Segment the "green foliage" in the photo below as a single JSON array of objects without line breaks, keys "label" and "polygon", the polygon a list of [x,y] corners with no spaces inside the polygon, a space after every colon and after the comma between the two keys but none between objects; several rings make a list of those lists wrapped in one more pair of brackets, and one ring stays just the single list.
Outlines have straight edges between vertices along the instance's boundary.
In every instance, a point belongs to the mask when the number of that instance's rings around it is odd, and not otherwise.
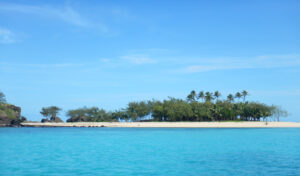
[{"label": "green foliage", "polygon": [[192,109],[188,102],[185,101],[180,99],[170,98],[168,99],[170,100],[164,100],[163,107],[164,114],[164,118],[162,118],[166,121],[189,121],[191,116],[193,115]]},{"label": "green foliage", "polygon": [[221,95],[222,94],[218,91],[215,91],[214,93],[214,97],[217,101],[218,99]]},{"label": "green foliage", "polygon": [[211,102],[213,99],[212,93],[208,92],[206,92],[204,98],[206,102]]},{"label": "green foliage", "polygon": [[[94,107],[90,108],[86,108],[86,107],[68,111],[67,115],[69,116],[68,122],[89,121],[101,122],[104,121],[259,121],[264,120],[269,117],[272,117],[278,120],[280,116],[286,116],[287,112],[276,106],[269,106],[262,103],[245,101],[246,96],[249,96],[247,91],[238,92],[234,94],[229,94],[226,100],[220,100],[221,94],[218,90],[213,93],[200,91],[197,96],[196,91],[192,90],[185,100],[170,97],[164,101],[154,100],[135,102],[129,102],[127,108],[112,112],[106,112],[105,110]],[[238,98],[238,101],[234,102],[234,98]],[[239,101],[242,97],[244,101]]]},{"label": "green foliage", "polygon": [[144,117],[150,113],[150,110],[148,105],[147,102],[142,101],[140,102],[130,102],[128,105],[127,111],[127,115],[129,116],[132,121],[137,121],[141,119],[143,117]]},{"label": "green foliage", "polygon": [[194,91],[193,89],[187,97],[187,101],[191,102],[196,100],[196,95],[197,97],[196,93],[195,89]]},{"label": "green foliage", "polygon": [[41,111],[40,112],[47,120],[52,121],[56,121],[57,115],[61,110],[62,109],[56,106],[51,106],[49,107],[43,107]]},{"label": "green foliage", "polygon": [[121,120],[128,121],[129,119],[128,115],[127,114],[126,110],[120,110],[116,111],[112,113],[111,114],[112,117],[111,118],[117,121],[117,120]]},{"label": "green foliage", "polygon": [[227,99],[229,102],[233,102],[234,100],[234,96],[231,94],[230,93],[227,97]]},{"label": "green foliage", "polygon": [[19,125],[20,125],[20,123],[26,120],[24,116],[23,118],[21,115],[21,108],[13,105],[9,104],[0,103],[0,124],[9,125],[14,125],[12,126]]},{"label": "green foliage", "polygon": [[112,113],[108,112],[107,113],[104,109],[100,109],[96,107],[87,108],[87,107],[76,109],[67,111],[67,116],[70,118],[66,121],[69,122],[98,122],[113,121],[117,121],[116,118],[116,114],[113,115]]},{"label": "green foliage", "polygon": [[148,101],[149,107],[150,109],[150,113],[152,113],[152,116],[155,121],[163,121],[164,119],[164,105],[161,101],[153,100],[152,101]]},{"label": "green foliage", "polygon": [[238,91],[235,95],[235,99],[236,98],[239,100],[242,96],[243,95],[239,92]]},{"label": "green foliage", "polygon": [[[221,94],[218,90],[213,93],[200,91],[198,97],[193,89],[187,97],[186,101],[179,99],[174,98],[170,98],[166,100],[160,101],[154,100],[146,102],[133,102],[129,103],[127,108],[121,112],[125,114],[126,120],[137,121],[143,120],[143,117],[147,117],[151,116],[153,121],[257,121],[265,119],[274,115],[276,113],[282,115],[284,111],[278,111],[278,108],[274,106],[269,106],[265,104],[256,102],[242,102],[238,101],[234,104],[234,98],[240,99],[243,98],[245,99],[248,94],[248,91],[237,92],[234,97],[232,93],[227,96],[227,100],[219,100]],[[202,99],[201,103],[195,99]],[[123,119],[119,114],[118,118]],[[216,101],[212,100],[216,99]]]}]

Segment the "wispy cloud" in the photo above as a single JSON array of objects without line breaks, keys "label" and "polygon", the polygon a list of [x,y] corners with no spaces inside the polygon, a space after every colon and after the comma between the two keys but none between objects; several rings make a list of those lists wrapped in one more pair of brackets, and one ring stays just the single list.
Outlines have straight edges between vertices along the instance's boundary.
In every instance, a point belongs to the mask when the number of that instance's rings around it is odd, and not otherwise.
[{"label": "wispy cloud", "polygon": [[[191,65],[193,66],[189,66],[184,69],[185,72],[193,73],[194,72],[202,72],[216,70],[225,70],[232,69],[245,68],[247,67],[243,67],[229,66],[223,66],[217,65],[219,66],[202,65]],[[250,68],[249,66],[248,68]]]},{"label": "wispy cloud", "polygon": [[15,43],[16,42],[15,35],[13,32],[7,29],[0,28],[0,43],[5,44]]},{"label": "wispy cloud", "polygon": [[107,26],[103,24],[98,24],[96,25],[86,18],[81,14],[70,6],[59,7],[47,6],[36,6],[32,5],[12,4],[0,4],[0,11],[23,13],[27,14],[31,14],[40,16],[45,17],[58,19],[60,20],[76,26],[85,27],[100,27],[102,31],[106,32],[107,30]]},{"label": "wispy cloud", "polygon": [[12,72],[16,71],[21,70],[20,68],[27,70],[35,70],[37,71],[46,70],[53,69],[51,70],[62,69],[72,69],[79,68],[85,66],[84,63],[51,63],[47,64],[37,63],[23,63],[5,62],[0,62],[0,73],[1,71],[8,72]]},{"label": "wispy cloud", "polygon": [[109,68],[126,67],[136,67],[142,65],[150,65],[158,63],[158,60],[153,58],[154,57],[147,55],[149,54],[126,54],[124,55],[112,58],[103,58],[98,61],[100,61],[102,66],[108,66]]},{"label": "wispy cloud", "polygon": [[73,63],[59,63],[55,64],[27,64],[27,66],[37,68],[70,68],[82,66],[84,64],[78,63],[79,64]]},{"label": "wispy cloud", "polygon": [[126,10],[122,8],[118,7],[115,7],[110,10],[112,14],[113,15],[118,18],[121,17],[127,19],[131,17],[130,13]]},{"label": "wispy cloud", "polygon": [[144,55],[130,55],[126,56],[122,56],[121,58],[126,61],[133,64],[139,64],[137,65],[144,64],[153,64],[157,62],[157,61]]},{"label": "wispy cloud", "polygon": [[18,71],[20,67],[21,68],[26,70],[45,71],[50,70],[48,69],[55,70],[64,70],[68,69],[72,70],[74,69],[84,71],[84,70],[91,71],[91,72],[96,71],[108,69],[113,69],[123,67],[123,68],[134,67],[141,65],[144,65],[157,63],[157,61],[143,55],[129,55],[127,56],[122,56],[115,58],[106,58],[85,62],[87,61],[68,63],[69,62],[63,63],[28,63],[6,62],[1,62],[0,60],[0,71],[7,72],[13,72]]},{"label": "wispy cloud", "polygon": [[207,72],[205,71],[222,70],[242,69],[261,68],[274,68],[287,67],[300,65],[300,55],[298,54],[291,54],[289,55],[266,55],[249,58],[213,58],[201,59],[193,64],[189,65],[184,68],[179,70],[179,72],[184,73]]}]

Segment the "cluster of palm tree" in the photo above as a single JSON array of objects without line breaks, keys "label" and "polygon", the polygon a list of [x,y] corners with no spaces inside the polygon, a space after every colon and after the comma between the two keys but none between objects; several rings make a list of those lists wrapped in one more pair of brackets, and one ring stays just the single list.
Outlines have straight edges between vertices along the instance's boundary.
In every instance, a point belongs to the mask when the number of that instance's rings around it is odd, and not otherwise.
[{"label": "cluster of palm tree", "polygon": [[[207,92],[201,91],[197,94],[195,90],[192,90],[188,96],[187,97],[187,101],[191,102],[193,101],[202,100],[204,102],[210,102],[214,100],[218,101],[222,94],[218,91],[212,92]],[[242,90],[244,91],[238,92],[235,95],[231,94],[228,95],[227,98],[228,101],[233,102],[236,97],[239,101],[242,97],[244,102],[245,102],[247,96],[249,95],[247,91],[246,90]]]},{"label": "cluster of palm tree", "polygon": [[285,116],[287,113],[279,107],[273,105],[269,106],[262,103],[246,101],[246,97],[249,95],[247,91],[243,90],[234,94],[229,94],[224,100],[219,99],[222,95],[219,91],[211,92],[207,92],[201,91],[197,93],[193,90],[188,95],[185,100],[170,97],[162,101],[156,100],[130,102],[126,108],[115,111],[107,111],[95,107],[89,108],[81,108],[67,111],[67,116],[69,117],[68,122],[89,121],[93,121],[97,122],[102,121],[258,121],[263,120],[269,117],[276,117],[278,121],[280,116]]}]

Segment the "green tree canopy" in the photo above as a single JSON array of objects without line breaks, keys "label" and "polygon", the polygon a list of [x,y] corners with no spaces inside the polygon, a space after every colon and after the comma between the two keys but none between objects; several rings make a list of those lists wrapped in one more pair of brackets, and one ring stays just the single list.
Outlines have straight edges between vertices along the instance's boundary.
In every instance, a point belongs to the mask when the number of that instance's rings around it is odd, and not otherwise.
[{"label": "green tree canopy", "polygon": [[[219,99],[222,93],[215,91],[214,93],[201,91],[198,96],[202,98],[197,98],[196,91],[191,91],[185,100],[176,98],[169,97],[169,98],[161,101],[157,100],[139,101],[129,102],[126,108],[111,112],[108,112],[102,109],[96,107],[86,108],[86,107],[67,111],[67,116],[69,116],[68,122],[87,121],[155,121],[237,121],[260,121],[272,117],[277,120],[281,117],[287,115],[286,111],[277,106],[269,106],[263,103],[244,101],[243,102],[239,101],[234,102],[235,97],[239,99],[249,94],[247,93],[239,92],[234,95],[230,93],[225,100]],[[199,99],[202,99],[206,101],[196,101]],[[215,98],[218,101],[211,101]]]},{"label": "green tree canopy", "polygon": [[41,111],[39,112],[47,119],[52,121],[56,121],[55,120],[57,116],[61,110],[62,109],[56,106],[50,106],[48,107],[43,107]]},{"label": "green tree canopy", "polygon": [[84,108],[80,108],[71,110],[69,110],[66,115],[70,118],[66,121],[69,122],[87,122],[85,121],[96,122],[113,121],[117,121],[117,117],[119,114],[119,112],[111,113],[112,112],[107,112],[103,109],[100,109],[96,107],[86,108],[88,107],[82,107]]}]

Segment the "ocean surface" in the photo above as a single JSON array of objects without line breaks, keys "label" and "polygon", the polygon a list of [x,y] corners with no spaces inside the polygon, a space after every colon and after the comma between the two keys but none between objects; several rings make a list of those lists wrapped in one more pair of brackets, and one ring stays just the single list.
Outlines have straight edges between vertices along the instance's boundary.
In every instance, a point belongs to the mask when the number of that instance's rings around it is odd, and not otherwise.
[{"label": "ocean surface", "polygon": [[0,128],[0,175],[10,176],[17,175],[39,176],[44,175],[75,175],[128,176],[209,176],[221,175],[226,176],[242,175],[291,176],[300,175],[300,128],[249,129],[212,129],[160,128]]}]

